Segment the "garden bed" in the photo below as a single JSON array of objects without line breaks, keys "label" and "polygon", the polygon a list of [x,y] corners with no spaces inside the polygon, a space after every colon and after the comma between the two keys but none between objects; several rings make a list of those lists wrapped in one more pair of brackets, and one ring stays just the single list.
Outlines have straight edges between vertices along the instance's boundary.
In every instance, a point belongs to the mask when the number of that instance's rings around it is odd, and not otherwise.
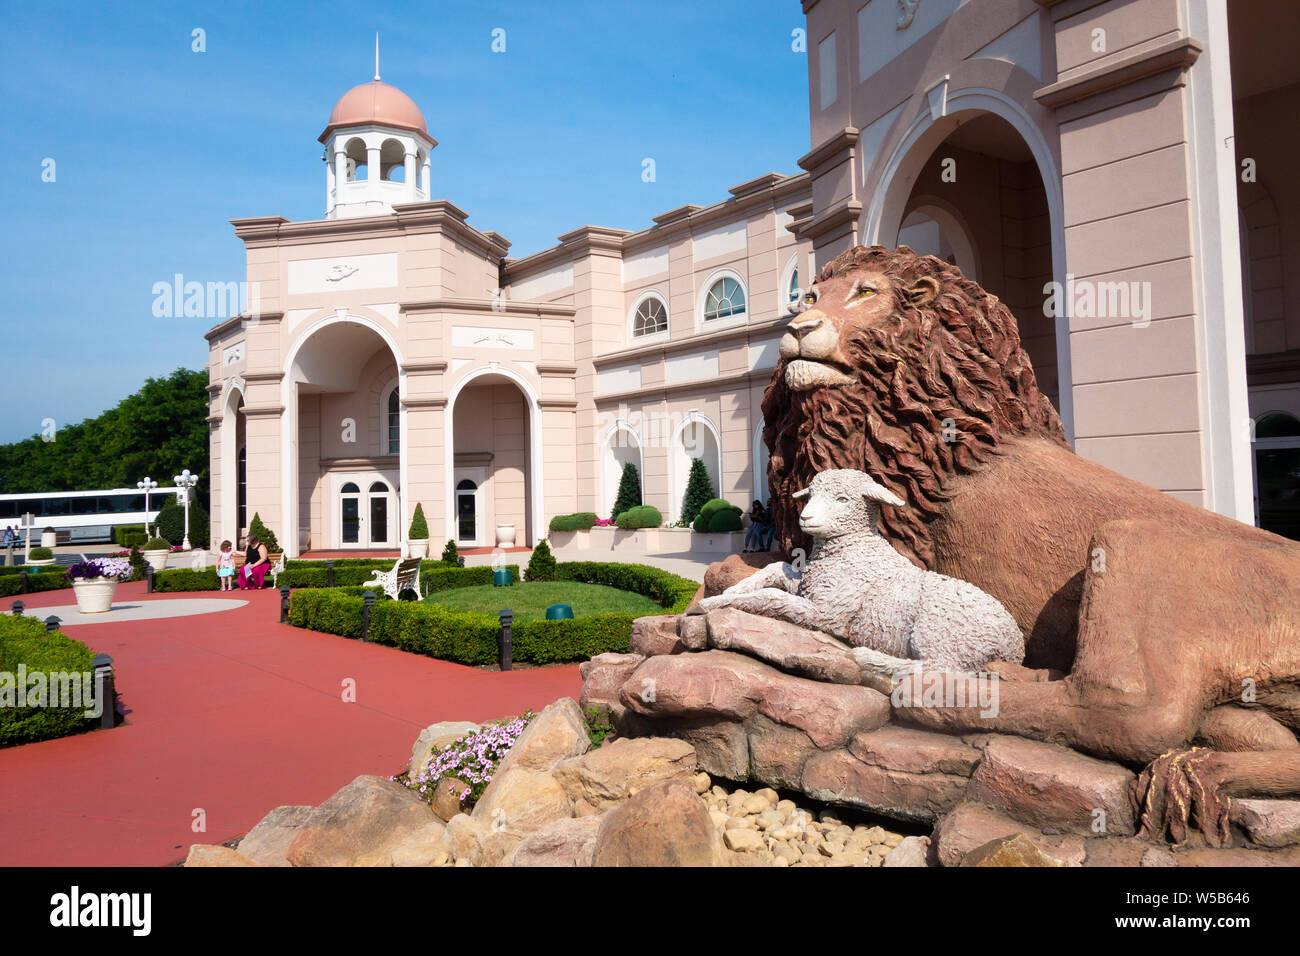
[{"label": "garden bed", "polygon": [[[0,686],[0,748],[67,736],[96,728],[99,724],[98,719],[84,716],[89,704],[83,701],[71,702],[69,706],[51,706],[62,690],[66,693],[69,685],[50,675],[93,675],[93,654],[84,643],[73,639],[59,631],[47,632],[43,623],[34,617],[2,616],[0,620],[0,674],[9,675]],[[37,674],[45,675],[45,693],[50,695],[43,706],[18,706],[16,680],[21,665],[27,680],[26,697],[36,692],[30,678]]]},{"label": "garden bed", "polygon": [[[495,613],[452,610],[439,604],[379,599],[371,609],[368,636],[370,642],[391,645],[410,652],[467,665],[486,666],[497,663],[500,625]],[[632,621],[646,614],[628,611],[599,613],[563,621],[523,620],[513,626],[513,657],[515,661],[538,664],[581,661],[601,653],[629,651]],[[590,562],[558,563],[553,581],[596,584],[648,597],[661,614],[682,613],[700,586],[697,582],[645,565]],[[364,620],[363,587],[303,589],[290,594],[289,620],[295,626],[360,639]],[[500,589],[502,607],[511,606],[512,589]],[[491,569],[475,569],[459,569],[463,574]]]}]

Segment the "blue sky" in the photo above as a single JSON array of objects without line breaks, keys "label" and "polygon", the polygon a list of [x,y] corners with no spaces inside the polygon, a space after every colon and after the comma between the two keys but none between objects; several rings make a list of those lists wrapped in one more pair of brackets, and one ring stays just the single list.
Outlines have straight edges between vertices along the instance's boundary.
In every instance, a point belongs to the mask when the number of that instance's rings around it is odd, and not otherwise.
[{"label": "blue sky", "polygon": [[[35,434],[47,417],[61,426],[98,414],[138,388],[145,378],[205,364],[207,318],[154,318],[152,286],[177,274],[202,283],[244,280],[243,249],[226,220],[266,214],[301,220],[322,218],[326,175],[317,138],[337,97],[373,75],[373,33],[380,32],[382,77],[414,98],[439,144],[432,157],[433,194],[467,210],[470,224],[505,235],[516,257],[547,247],[563,232],[587,223],[639,230],[654,215],[690,201],[704,205],[726,198],[726,188],[768,171],[799,172],[794,160],[809,149],[806,55],[792,51],[791,33],[804,25],[798,0],[713,0],[494,2],[420,3],[29,4],[7,7],[0,37],[0,115],[9,145],[0,155],[0,274],[5,301],[0,443]],[[642,159],[656,160],[656,182],[642,182]],[[506,52],[491,52],[493,29],[505,29]],[[206,52],[191,51],[193,29],[205,30]],[[46,158],[55,160],[53,183],[41,180]]]}]

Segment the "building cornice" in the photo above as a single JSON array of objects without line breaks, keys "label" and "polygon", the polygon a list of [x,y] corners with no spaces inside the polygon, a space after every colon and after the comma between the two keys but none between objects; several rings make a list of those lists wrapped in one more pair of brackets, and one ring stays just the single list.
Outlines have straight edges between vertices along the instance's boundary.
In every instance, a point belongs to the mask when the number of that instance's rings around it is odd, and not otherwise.
[{"label": "building cornice", "polygon": [[448,401],[446,396],[436,396],[438,397],[420,398],[407,398],[401,400],[401,404],[408,409],[441,409],[446,407]]},{"label": "building cornice", "polygon": [[1180,37],[1167,40],[1113,56],[1075,71],[1069,77],[1039,89],[1033,96],[1044,106],[1055,109],[1169,70],[1184,70],[1192,65],[1203,51],[1204,45],[1192,37]]},{"label": "building cornice", "polygon": [[714,392],[721,389],[770,381],[773,369],[767,368],[747,371],[726,376],[678,383],[654,385],[622,392],[596,395],[593,400],[597,406],[608,404],[660,398],[666,399],[680,393],[704,390]]},{"label": "building cornice", "polygon": [[505,262],[506,281],[517,282],[545,269],[573,261],[584,249],[567,240],[588,230],[599,230],[607,240],[600,248],[626,255],[644,248],[662,244],[700,228],[707,228],[719,221],[736,218],[754,208],[767,203],[779,204],[785,198],[811,189],[811,177],[806,171],[793,175],[768,173],[732,187],[730,197],[707,207],[689,203],[652,218],[656,225],[636,232],[595,227],[590,227],[560,236],[561,243],[524,258]]},{"label": "building cornice", "polygon": [[1280,384],[1293,384],[1300,376],[1300,348],[1283,352],[1246,355],[1247,382],[1249,386]]},{"label": "building cornice", "polygon": [[243,328],[245,322],[253,320],[255,324],[265,323],[272,324],[280,322],[285,317],[283,312],[258,313],[255,319],[251,316],[242,313],[225,320],[208,330],[204,335],[209,342],[237,328]]},{"label": "building cornice", "polygon": [[392,213],[374,216],[292,222],[280,216],[237,219],[230,220],[238,237],[250,248],[271,245],[284,245],[331,240],[339,241],[365,237],[388,236],[443,230],[448,231],[490,257],[498,260],[504,257],[511,244],[497,233],[484,233],[467,224],[468,214],[448,200],[440,199],[413,203],[394,204]]},{"label": "building cornice", "polygon": [[241,407],[240,411],[246,418],[273,417],[278,417],[283,414],[285,409],[283,405],[276,405],[254,406],[246,405]]},{"label": "building cornice", "polygon": [[404,314],[426,314],[444,312],[466,312],[489,313],[505,316],[517,316],[572,319],[576,314],[576,306],[557,303],[518,301],[507,299],[467,299],[441,298],[414,302],[399,303],[399,311]]},{"label": "building cornice", "polygon": [[576,375],[577,369],[576,365],[570,364],[549,363],[547,364],[538,364],[535,366],[537,374],[541,377],[555,377],[566,378]]},{"label": "building cornice", "polygon": [[859,138],[860,132],[856,127],[847,126],[836,132],[799,159],[797,163],[803,170],[813,173],[821,166],[830,161],[837,163],[851,159],[853,150]]},{"label": "building cornice", "polygon": [[798,234],[801,238],[812,239],[849,223],[855,223],[861,214],[862,204],[859,200],[848,198],[839,201],[820,214],[802,222]]},{"label": "building cornice", "polygon": [[445,361],[433,361],[431,362],[417,362],[407,363],[400,366],[401,370],[410,373],[436,373],[445,372],[449,364]]},{"label": "building cornice", "polygon": [[381,466],[397,466],[400,460],[398,455],[379,455],[375,456],[337,457],[320,459],[320,464],[327,470],[335,470],[361,468]]},{"label": "building cornice", "polygon": [[539,408],[543,410],[575,410],[578,406],[578,401],[573,398],[541,398],[537,403]]},{"label": "building cornice", "polygon": [[632,361],[692,351],[701,347],[726,345],[742,341],[749,342],[756,338],[763,339],[784,328],[788,320],[785,316],[765,321],[712,332],[700,333],[686,337],[601,355],[592,359],[593,366],[598,369],[617,366]]},{"label": "building cornice", "polygon": [[277,370],[269,371],[247,372],[241,376],[246,383],[279,383],[284,377],[284,372]]}]

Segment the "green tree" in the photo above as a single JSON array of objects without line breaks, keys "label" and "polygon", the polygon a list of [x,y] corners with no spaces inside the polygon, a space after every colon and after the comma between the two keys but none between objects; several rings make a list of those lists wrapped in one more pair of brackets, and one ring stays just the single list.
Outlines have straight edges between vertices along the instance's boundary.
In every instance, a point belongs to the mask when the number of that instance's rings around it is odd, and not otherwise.
[{"label": "green tree", "polygon": [[713,486],[702,458],[692,459],[683,501],[681,518],[688,523],[693,522],[705,504],[714,498]]},{"label": "green tree", "polygon": [[409,538],[413,540],[428,540],[428,531],[427,522],[422,508],[422,504],[417,502],[413,514],[409,529]]},{"label": "green tree", "polygon": [[[169,495],[166,502],[160,510],[155,523],[159,535],[173,545],[181,545],[184,540],[184,512],[174,496]],[[209,522],[207,513],[196,497],[191,496],[189,507],[189,536],[191,545],[195,547],[207,547],[209,542]]]},{"label": "green tree", "polygon": [[525,572],[525,579],[529,582],[554,580],[557,568],[557,563],[547,541],[543,538],[534,548]]},{"label": "green tree", "polygon": [[634,463],[630,462],[624,465],[615,502],[610,517],[615,519],[627,509],[643,504],[638,470]]},{"label": "green tree", "polygon": [[454,540],[449,539],[446,544],[442,553],[441,558],[442,563],[453,566],[457,566],[459,562],[459,555],[457,546]]},{"label": "green tree", "polygon": [[166,486],[173,475],[188,467],[200,480],[193,493],[206,508],[209,482],[208,372],[179,369],[164,378],[149,378],[140,390],[96,417],[56,428],[52,437],[39,435],[0,447],[0,493],[64,491],[132,487],[146,474]]},{"label": "green tree", "polygon": [[248,533],[250,538],[254,536],[258,537],[261,543],[265,545],[269,554],[279,552],[280,548],[273,532],[262,523],[259,513],[255,513],[249,526]]}]

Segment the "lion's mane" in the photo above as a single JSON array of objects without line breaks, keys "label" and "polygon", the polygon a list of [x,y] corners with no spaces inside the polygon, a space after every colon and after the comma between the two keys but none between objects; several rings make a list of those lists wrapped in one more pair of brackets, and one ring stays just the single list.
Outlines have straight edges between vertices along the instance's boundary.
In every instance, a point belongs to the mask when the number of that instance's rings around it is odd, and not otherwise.
[{"label": "lion's mane", "polygon": [[857,375],[854,385],[797,392],[784,383],[786,360],[781,360],[763,397],[764,441],[769,451],[768,475],[778,538],[786,550],[811,544],[798,528],[798,509],[789,495],[809,485],[814,474],[830,468],[865,470],[908,501],[908,508],[882,507],[882,529],[898,550],[923,567],[934,566],[928,524],[939,515],[951,477],[979,469],[1008,437],[1033,433],[1065,444],[1061,420],[1048,399],[1040,393],[1029,357],[1020,345],[1016,320],[1006,306],[950,264],[934,256],[917,256],[909,247],[858,246],[823,267],[818,281],[861,269],[883,270],[896,291],[908,289],[922,276],[939,282],[939,295],[920,308],[895,291],[896,306],[886,325],[855,329],[840,342]]}]

